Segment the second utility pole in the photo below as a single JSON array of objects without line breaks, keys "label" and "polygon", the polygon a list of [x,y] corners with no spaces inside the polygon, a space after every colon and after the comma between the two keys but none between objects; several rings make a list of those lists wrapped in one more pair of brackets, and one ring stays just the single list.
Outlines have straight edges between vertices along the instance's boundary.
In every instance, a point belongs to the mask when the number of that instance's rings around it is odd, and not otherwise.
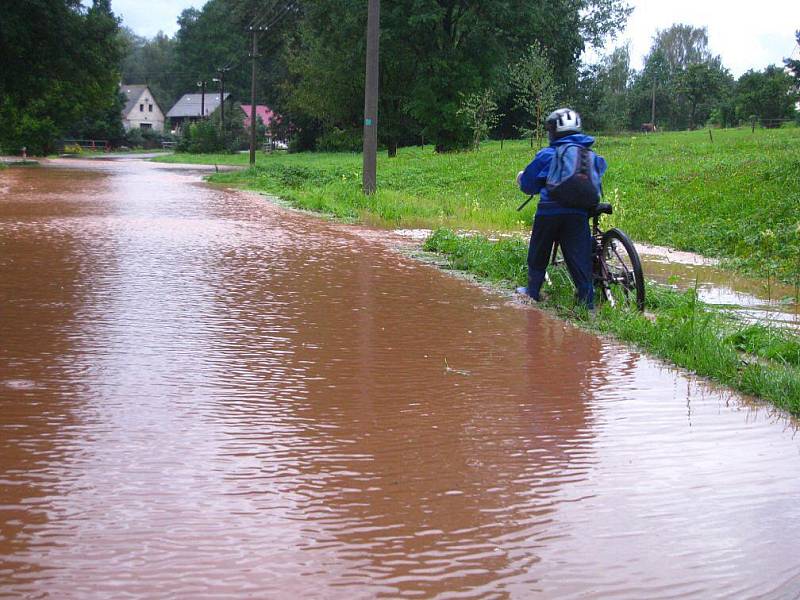
[{"label": "second utility pole", "polygon": [[201,81],[196,84],[201,88],[201,107],[200,116],[201,120],[205,119],[205,98],[206,80]]},{"label": "second utility pole", "polygon": [[218,80],[220,87],[219,95],[220,99],[220,108],[221,130],[222,135],[224,136],[225,114],[224,109],[225,105],[224,102],[225,98],[224,91],[224,82],[225,72],[231,68],[229,67],[223,67],[218,70],[219,76]]},{"label": "second utility pole", "polygon": [[377,131],[379,56],[379,22],[380,0],[369,0],[368,9],[365,97],[363,150],[363,192],[368,195],[376,192],[377,182],[376,174],[377,156]]},{"label": "second utility pole", "polygon": [[655,125],[655,118],[656,96],[656,80],[654,75],[653,80],[652,93],[651,116],[651,124]]},{"label": "second utility pole", "polygon": [[257,46],[257,30],[252,27],[252,63],[251,86],[251,101],[250,144],[249,163],[251,167],[255,166],[256,160],[256,120],[257,116],[256,107],[256,68]]}]

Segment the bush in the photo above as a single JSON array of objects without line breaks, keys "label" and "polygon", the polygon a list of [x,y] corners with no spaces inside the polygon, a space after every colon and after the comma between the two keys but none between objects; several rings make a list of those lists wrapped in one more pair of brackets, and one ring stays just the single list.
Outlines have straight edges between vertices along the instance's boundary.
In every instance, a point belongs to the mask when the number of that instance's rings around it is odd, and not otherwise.
[{"label": "bush", "polygon": [[233,153],[249,147],[249,137],[244,129],[241,116],[244,114],[239,110],[233,110],[233,114],[226,118],[224,133],[220,134],[220,115],[217,110],[209,119],[200,121],[183,126],[177,142],[176,151],[197,154],[226,152]]},{"label": "bush", "polygon": [[182,135],[177,150],[192,153],[213,153],[223,151],[224,145],[218,134],[217,129],[211,121],[207,120],[203,120],[184,127]]},{"label": "bush", "polygon": [[48,116],[41,117],[30,112],[19,112],[12,110],[3,111],[2,99],[0,94],[0,153],[20,154],[22,147],[26,147],[28,155],[44,155],[54,150],[56,145],[54,141],[58,139],[61,133],[55,122]]},{"label": "bush", "polygon": [[163,140],[172,138],[169,134],[165,135],[158,131],[151,129],[132,128],[125,133],[123,141],[123,145],[133,148],[155,149],[160,148]]},{"label": "bush", "polygon": [[305,144],[303,139],[299,136],[295,136],[289,139],[288,146],[288,153],[292,154],[309,150],[308,146]]},{"label": "bush", "polygon": [[142,147],[144,143],[144,138],[143,131],[138,128],[132,128],[127,131],[124,138],[125,144],[127,146],[134,148]]},{"label": "bush", "polygon": [[163,135],[159,132],[151,129],[142,129],[141,132],[143,140],[142,148],[151,149],[161,148],[161,143],[163,139]]},{"label": "bush", "polygon": [[346,130],[334,127],[321,135],[317,140],[317,150],[324,152],[357,152],[361,150],[363,145],[362,131],[350,129]]}]

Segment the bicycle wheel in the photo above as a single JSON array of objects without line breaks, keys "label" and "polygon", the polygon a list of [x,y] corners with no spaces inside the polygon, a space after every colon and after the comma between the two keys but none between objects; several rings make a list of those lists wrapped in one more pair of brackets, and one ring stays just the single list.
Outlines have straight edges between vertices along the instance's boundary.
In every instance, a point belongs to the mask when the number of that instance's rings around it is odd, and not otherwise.
[{"label": "bicycle wheel", "polygon": [[644,310],[645,291],[643,275],[640,258],[633,244],[626,234],[618,229],[612,228],[603,235],[601,247],[599,282],[603,298],[613,306],[635,306],[640,311]]}]

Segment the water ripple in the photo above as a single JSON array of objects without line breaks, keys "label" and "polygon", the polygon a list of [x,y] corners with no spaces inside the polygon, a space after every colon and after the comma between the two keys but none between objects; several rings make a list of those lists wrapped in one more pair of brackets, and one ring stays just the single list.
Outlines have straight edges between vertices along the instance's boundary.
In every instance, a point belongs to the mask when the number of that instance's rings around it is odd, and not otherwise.
[{"label": "water ripple", "polygon": [[509,310],[505,300],[397,256],[374,236],[278,209],[261,199],[197,185],[196,174],[134,162],[4,173],[0,219],[0,596],[100,598],[116,597],[505,598],[788,598],[800,596],[800,562],[794,550],[800,532],[799,445],[793,421],[735,395],[724,393],[611,342],[594,338],[532,310]]}]

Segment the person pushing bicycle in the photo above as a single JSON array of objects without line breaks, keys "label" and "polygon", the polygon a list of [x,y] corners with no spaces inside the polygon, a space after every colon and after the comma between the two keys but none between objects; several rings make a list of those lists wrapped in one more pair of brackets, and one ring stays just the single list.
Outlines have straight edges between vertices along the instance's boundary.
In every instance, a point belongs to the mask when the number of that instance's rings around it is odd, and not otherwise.
[{"label": "person pushing bicycle", "polygon": [[[595,142],[594,138],[582,132],[580,114],[569,108],[560,108],[549,115],[546,120],[549,145],[538,152],[530,164],[517,175],[517,183],[523,192],[530,195],[540,194],[540,198],[533,223],[527,259],[528,269],[528,286],[517,288],[518,293],[524,294],[536,301],[541,301],[541,290],[555,240],[559,242],[567,267],[576,289],[577,300],[589,309],[594,309],[592,250],[593,241],[588,220],[591,208],[583,199],[583,189],[572,185],[581,178],[590,182],[590,195],[596,196],[594,203],[599,199],[601,179],[607,168],[605,159],[588,150]],[[566,173],[571,167],[571,175],[556,195],[552,183],[562,172]],[[553,163],[559,160],[570,164],[566,167]]]}]

